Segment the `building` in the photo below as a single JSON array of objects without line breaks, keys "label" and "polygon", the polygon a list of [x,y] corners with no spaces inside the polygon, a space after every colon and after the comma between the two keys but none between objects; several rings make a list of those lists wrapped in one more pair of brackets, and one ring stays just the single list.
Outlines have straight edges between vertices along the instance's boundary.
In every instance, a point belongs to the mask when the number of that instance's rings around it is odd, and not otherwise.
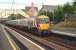
[{"label": "building", "polygon": [[53,12],[56,8],[57,10],[57,6],[53,5],[44,5],[42,6],[43,10]]},{"label": "building", "polygon": [[34,3],[30,4],[33,5],[31,7],[29,6],[25,7],[25,11],[30,17],[34,17],[38,16],[38,8],[34,6]]}]

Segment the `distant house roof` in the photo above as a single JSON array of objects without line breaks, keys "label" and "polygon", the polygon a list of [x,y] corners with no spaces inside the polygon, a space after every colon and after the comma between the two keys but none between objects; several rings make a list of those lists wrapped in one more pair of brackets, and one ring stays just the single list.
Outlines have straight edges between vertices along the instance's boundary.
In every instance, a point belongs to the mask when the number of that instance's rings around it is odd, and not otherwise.
[{"label": "distant house roof", "polygon": [[30,17],[34,17],[38,15],[38,8],[34,6],[34,3],[32,1],[31,6],[27,6],[25,7],[25,11]]},{"label": "distant house roof", "polygon": [[[28,6],[24,8],[26,9],[25,10],[26,12],[30,10],[32,7]],[[38,11],[38,8],[36,7],[33,8],[37,11]]]},{"label": "distant house roof", "polygon": [[49,11],[53,11],[58,8],[57,7],[56,5],[43,5],[43,10]]},{"label": "distant house roof", "polygon": [[38,8],[36,7],[26,7],[26,10],[25,10],[27,14],[31,17],[37,16],[38,14]]}]

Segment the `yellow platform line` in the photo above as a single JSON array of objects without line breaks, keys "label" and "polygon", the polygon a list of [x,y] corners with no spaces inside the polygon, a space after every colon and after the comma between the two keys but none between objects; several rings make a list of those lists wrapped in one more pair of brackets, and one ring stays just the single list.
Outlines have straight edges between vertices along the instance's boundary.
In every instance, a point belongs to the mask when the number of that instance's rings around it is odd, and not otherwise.
[{"label": "yellow platform line", "polygon": [[16,47],[11,40],[10,36],[7,34],[2,25],[2,28],[10,44],[13,49],[14,50],[16,50]]}]

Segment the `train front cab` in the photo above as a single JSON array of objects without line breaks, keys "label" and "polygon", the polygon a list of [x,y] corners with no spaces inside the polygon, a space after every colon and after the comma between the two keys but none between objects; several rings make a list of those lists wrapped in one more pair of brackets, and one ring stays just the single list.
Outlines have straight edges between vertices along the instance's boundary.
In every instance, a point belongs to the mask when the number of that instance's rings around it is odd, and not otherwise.
[{"label": "train front cab", "polygon": [[43,16],[39,16],[37,21],[39,21],[37,23],[38,31],[40,35],[48,35],[50,32],[50,21],[48,16],[47,16],[41,15]]}]

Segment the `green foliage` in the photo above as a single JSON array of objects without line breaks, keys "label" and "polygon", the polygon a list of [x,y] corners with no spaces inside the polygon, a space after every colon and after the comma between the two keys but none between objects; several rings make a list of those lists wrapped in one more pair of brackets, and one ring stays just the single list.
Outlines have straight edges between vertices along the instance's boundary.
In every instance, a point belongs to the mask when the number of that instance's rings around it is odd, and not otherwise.
[{"label": "green foliage", "polygon": [[53,13],[48,11],[46,12],[44,9],[43,11],[43,6],[39,12],[39,15],[47,15],[50,19],[51,22],[52,20]]},{"label": "green foliage", "polygon": [[76,0],[74,0],[73,5],[76,6]]},{"label": "green foliage", "polygon": [[54,19],[55,23],[58,22],[63,21],[64,17],[64,15],[62,7],[58,6],[58,7],[54,12]]},{"label": "green foliage", "polygon": [[[57,22],[63,21],[66,13],[69,18],[69,14],[73,14],[75,12],[76,14],[76,0],[73,2],[73,5],[71,5],[68,3],[64,4],[64,6],[57,6],[59,7],[55,10],[53,11],[55,12],[51,12],[47,11],[47,15],[50,19],[52,21],[56,23]],[[46,11],[42,10],[44,9],[42,8],[39,13],[39,15],[46,15]]]},{"label": "green foliage", "polygon": [[74,0],[72,7],[74,13],[76,13],[76,0]]},{"label": "green foliage", "polygon": [[43,6],[39,12],[39,15],[46,15],[46,11],[43,10]]},{"label": "green foliage", "polygon": [[46,11],[41,10],[39,13],[39,15],[46,15]]},{"label": "green foliage", "polygon": [[47,12],[47,15],[50,19],[50,21],[53,21],[53,13],[51,12]]},{"label": "green foliage", "polygon": [[[43,10],[43,8],[40,10],[39,15],[47,15],[50,19],[50,21],[58,22],[62,20],[63,20],[64,15],[63,12],[62,7],[58,6],[58,8],[53,12],[47,11],[47,12]],[[53,18],[54,18],[54,19],[53,20]]]},{"label": "green foliage", "polygon": [[73,12],[72,6],[68,3],[64,5],[63,8],[63,12],[66,14],[72,14]]}]

